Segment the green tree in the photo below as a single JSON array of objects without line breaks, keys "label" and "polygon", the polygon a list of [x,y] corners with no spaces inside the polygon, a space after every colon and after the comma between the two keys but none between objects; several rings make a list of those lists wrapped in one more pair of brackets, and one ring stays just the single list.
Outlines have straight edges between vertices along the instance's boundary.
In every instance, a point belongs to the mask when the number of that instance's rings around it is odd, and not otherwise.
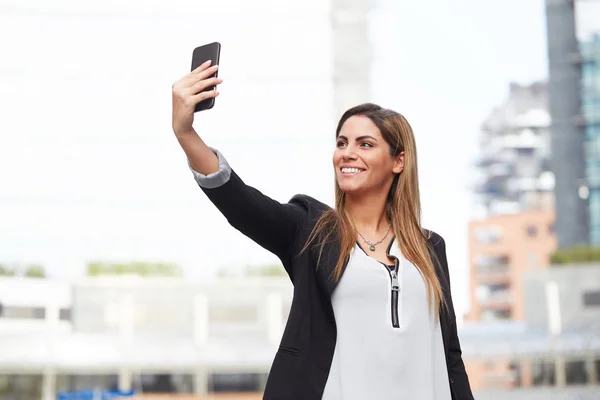
[{"label": "green tree", "polygon": [[25,270],[24,275],[25,277],[36,278],[46,278],[46,275],[44,267],[40,265],[29,265]]},{"label": "green tree", "polygon": [[16,275],[16,273],[15,269],[2,264],[0,264],[0,276],[11,277]]},{"label": "green tree", "polygon": [[119,275],[130,274],[144,276],[168,276],[172,277],[177,276],[181,276],[182,272],[179,266],[175,264],[167,263],[135,262],[126,262],[122,263],[114,262],[109,262],[96,261],[87,263],[87,276]]},{"label": "green tree", "polygon": [[255,266],[248,265],[244,267],[219,267],[217,274],[220,278],[237,277],[283,277],[287,275],[284,268],[281,264],[266,264],[262,265],[253,265]]},{"label": "green tree", "polygon": [[557,250],[551,257],[551,264],[557,266],[563,266],[566,264],[572,265],[590,263],[600,263],[600,247],[592,246],[573,246],[573,247]]},{"label": "green tree", "polygon": [[286,276],[285,270],[281,264],[265,264],[267,265],[251,266],[247,266],[245,270],[245,276],[253,276],[276,277],[282,277]]}]

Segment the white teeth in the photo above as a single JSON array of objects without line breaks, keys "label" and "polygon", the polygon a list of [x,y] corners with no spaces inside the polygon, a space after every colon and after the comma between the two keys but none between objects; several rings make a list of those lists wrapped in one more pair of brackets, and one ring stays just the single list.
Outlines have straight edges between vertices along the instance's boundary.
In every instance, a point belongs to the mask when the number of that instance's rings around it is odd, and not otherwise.
[{"label": "white teeth", "polygon": [[361,170],[357,168],[342,168],[342,173],[357,173],[361,172]]}]

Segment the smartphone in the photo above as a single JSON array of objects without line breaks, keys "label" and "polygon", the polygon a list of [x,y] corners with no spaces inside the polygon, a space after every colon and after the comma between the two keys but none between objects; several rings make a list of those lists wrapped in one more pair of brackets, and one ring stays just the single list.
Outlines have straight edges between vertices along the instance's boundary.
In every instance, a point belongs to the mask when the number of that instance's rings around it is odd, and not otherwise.
[{"label": "smartphone", "polygon": [[[191,69],[192,71],[208,60],[212,61],[211,65],[217,65],[219,62],[221,46],[219,42],[215,42],[200,46],[194,49],[192,57],[192,62]],[[215,103],[215,98],[209,98],[198,103],[195,108],[195,112],[206,110],[213,108]],[[215,90],[215,85],[202,90],[204,91]],[[210,77],[218,77],[218,70],[217,72]]]}]

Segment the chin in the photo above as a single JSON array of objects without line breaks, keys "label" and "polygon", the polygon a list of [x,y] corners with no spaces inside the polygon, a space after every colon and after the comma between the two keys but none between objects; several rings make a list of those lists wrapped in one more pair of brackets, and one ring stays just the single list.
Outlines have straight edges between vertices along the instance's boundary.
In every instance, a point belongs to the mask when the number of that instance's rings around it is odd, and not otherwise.
[{"label": "chin", "polygon": [[342,191],[346,194],[353,194],[360,193],[362,188],[358,185],[350,184],[346,182],[345,182],[341,184],[337,183]]}]

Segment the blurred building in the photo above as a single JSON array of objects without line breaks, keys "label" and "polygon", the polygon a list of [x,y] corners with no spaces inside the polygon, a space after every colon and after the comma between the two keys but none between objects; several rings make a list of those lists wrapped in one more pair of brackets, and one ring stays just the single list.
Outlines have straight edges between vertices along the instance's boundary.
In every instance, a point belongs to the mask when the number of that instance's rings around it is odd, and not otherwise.
[{"label": "blurred building", "polygon": [[518,213],[526,210],[553,209],[554,176],[550,171],[550,138],[549,133],[550,119],[547,109],[547,85],[543,82],[537,82],[529,85],[510,84],[507,100],[493,110],[482,124],[479,139],[480,154],[477,164],[478,177],[475,188],[476,202],[483,216]]},{"label": "blurred building", "polygon": [[514,214],[496,215],[483,220],[470,222],[469,227],[471,307],[467,320],[473,321],[523,320],[525,315],[523,277],[527,271],[549,268],[550,257],[556,249],[556,240],[553,232],[554,214],[551,210],[532,210]]},{"label": "blurred building", "polygon": [[600,246],[600,33],[591,36],[588,41],[582,41],[580,45],[582,60],[582,98],[583,114],[585,118],[585,152],[587,184],[589,188],[589,239],[591,244]]},{"label": "blurred building", "polygon": [[70,329],[71,309],[72,302],[71,295],[71,285],[65,282],[57,282],[44,279],[35,279],[19,277],[0,278],[0,332],[4,334],[37,333],[35,332],[46,333],[47,327],[45,322],[47,309],[51,304],[57,315],[53,316],[57,321],[56,329],[61,332],[66,332]]},{"label": "blurred building", "polygon": [[369,101],[371,88],[370,79],[372,56],[372,46],[369,40],[369,12],[375,4],[374,0],[331,0],[331,14],[333,33],[333,79],[335,98],[335,114],[337,119],[347,109],[356,105]]},{"label": "blurred building", "polygon": [[[600,361],[594,349],[600,336],[600,286],[598,265],[584,266],[551,267],[550,258],[557,248],[590,243],[600,245],[600,153],[596,141],[600,142],[599,120],[600,110],[599,35],[582,40],[581,29],[576,30],[575,17],[575,2],[546,1],[549,55],[549,84],[511,85],[507,101],[492,112],[482,125],[480,142],[479,179],[475,194],[484,218],[470,223],[469,234],[471,273],[471,309],[461,335],[468,358],[467,366],[474,389],[481,393],[477,398],[506,399],[517,387],[522,398],[542,395],[539,386],[555,386],[553,390],[546,391],[542,398],[600,398],[598,386]],[[560,389],[572,386],[587,387],[593,389],[567,394]],[[504,346],[503,356],[492,349],[498,347]],[[593,24],[585,23],[587,33]]]},{"label": "blurred building", "polygon": [[[208,392],[262,392],[290,309],[294,289],[287,278],[229,278],[206,284],[190,283],[178,278],[85,278],[71,286],[56,286],[52,281],[8,278],[0,279],[0,288],[11,287],[14,292],[21,291],[20,304],[29,304],[39,311],[19,315],[4,312],[14,307],[5,296],[0,326],[0,397],[15,400],[55,399],[57,393],[88,389],[133,389],[142,394],[204,394]],[[589,272],[577,267],[566,267],[546,272],[532,272],[525,281],[526,291],[534,296],[532,303],[527,302],[524,321],[500,321],[490,324],[467,324],[459,330],[465,358],[478,399],[493,399],[498,390],[512,389],[499,398],[506,400],[525,398],[548,400],[548,390],[564,394],[563,399],[578,391],[599,393],[598,377],[590,372],[583,375],[579,368],[582,361],[589,370],[592,359],[596,368],[600,355],[600,338],[591,322],[600,320],[600,309],[597,305],[600,291],[600,267]],[[558,301],[561,305],[562,329],[551,336],[545,316],[547,308],[543,290],[547,281],[559,281]],[[563,365],[566,377],[564,382],[555,376],[561,376]],[[16,325],[10,331],[3,328],[10,324]],[[61,316],[60,309],[72,311]],[[37,291],[28,291],[34,284]]]},{"label": "blurred building", "polygon": [[0,398],[10,398],[15,400],[54,399],[57,393],[88,389],[134,389],[140,393],[261,392],[291,306],[292,287],[288,279],[274,278],[230,278],[211,284],[190,284],[179,278],[121,277],[86,278],[72,285],[58,284],[47,280],[0,278]]},{"label": "blurred building", "polygon": [[524,272],[521,280],[524,308],[522,321],[501,321],[487,324],[467,323],[459,333],[471,382],[478,399],[517,399],[521,398],[568,399],[595,399],[600,397],[600,265],[562,265],[542,270],[532,270]]},{"label": "blurred building", "polygon": [[551,123],[547,108],[548,97],[547,84],[543,82],[536,82],[530,85],[510,84],[507,100],[492,111],[482,124],[479,139],[480,155],[477,161],[478,178],[475,188],[475,197],[480,213],[469,225],[470,280],[471,292],[471,310],[467,318],[471,321],[486,321],[502,319],[523,319],[524,309],[521,279],[524,271],[545,268],[549,265],[550,257],[557,247],[554,232],[555,219],[554,208],[554,175],[550,170],[551,144],[549,127]]},{"label": "blurred building", "polygon": [[588,244],[590,239],[590,225],[588,204],[589,190],[585,166],[591,162],[585,151],[585,132],[586,119],[582,113],[582,62],[577,35],[576,10],[583,1],[556,1],[546,0],[546,16],[549,72],[549,109],[552,121],[551,131],[552,145],[552,170],[555,176],[556,222],[556,232],[560,248]]}]

